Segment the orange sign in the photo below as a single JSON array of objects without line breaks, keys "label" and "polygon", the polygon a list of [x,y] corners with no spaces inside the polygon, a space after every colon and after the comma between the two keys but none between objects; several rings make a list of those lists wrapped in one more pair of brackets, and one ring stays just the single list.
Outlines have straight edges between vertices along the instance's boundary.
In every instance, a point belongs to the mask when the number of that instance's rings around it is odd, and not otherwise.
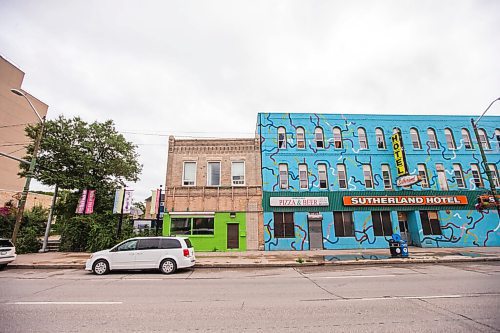
[{"label": "orange sign", "polygon": [[389,205],[393,206],[426,205],[434,206],[435,205],[466,205],[468,202],[467,197],[462,195],[455,196],[343,196],[343,202],[345,206],[384,206]]}]

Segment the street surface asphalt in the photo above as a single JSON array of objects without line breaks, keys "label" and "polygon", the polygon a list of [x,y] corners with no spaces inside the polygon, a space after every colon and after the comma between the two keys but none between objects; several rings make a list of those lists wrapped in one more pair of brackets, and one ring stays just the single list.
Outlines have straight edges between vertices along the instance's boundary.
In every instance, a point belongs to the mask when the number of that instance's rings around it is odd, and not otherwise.
[{"label": "street surface asphalt", "polygon": [[82,270],[56,269],[52,270],[6,269],[0,273],[0,332],[274,332],[500,332],[500,262],[495,262],[472,263],[333,267],[324,266],[318,267],[247,269],[203,269],[185,270],[169,276],[153,272],[120,272],[98,277]]}]

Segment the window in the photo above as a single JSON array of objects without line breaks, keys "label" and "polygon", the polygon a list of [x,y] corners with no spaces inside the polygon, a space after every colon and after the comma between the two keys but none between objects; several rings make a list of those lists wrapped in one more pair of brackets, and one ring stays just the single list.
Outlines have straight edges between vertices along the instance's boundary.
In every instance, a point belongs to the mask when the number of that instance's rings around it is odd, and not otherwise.
[{"label": "window", "polygon": [[423,232],[424,235],[442,235],[440,223],[438,216],[437,211],[420,211],[419,213],[420,215]]},{"label": "window", "polygon": [[138,240],[131,240],[119,245],[116,249],[116,251],[131,251],[136,250]]},{"label": "window", "polygon": [[140,239],[138,243],[137,249],[140,250],[147,250],[158,249],[159,247],[159,239],[157,238],[150,238],[146,239]]},{"label": "window", "polygon": [[500,150],[500,129],[496,129],[495,132],[496,141],[497,145],[497,151]]},{"label": "window", "polygon": [[430,148],[432,149],[436,149],[438,148],[438,144],[437,137],[435,132],[432,128],[428,128],[427,132],[428,136],[428,143]]},{"label": "window", "polygon": [[214,235],[214,217],[190,217],[184,218],[171,218],[171,235]]},{"label": "window", "polygon": [[462,138],[465,149],[473,149],[473,146],[471,140],[470,135],[468,130],[464,128],[463,127],[461,131],[462,137]]},{"label": "window", "polygon": [[421,144],[419,134],[417,129],[416,128],[412,128],[410,129],[410,133],[412,144],[414,149],[421,149]]},{"label": "window", "polygon": [[300,189],[308,189],[308,176],[307,165],[305,164],[299,164],[299,175]]},{"label": "window", "polygon": [[321,189],[327,189],[328,187],[327,167],[325,164],[318,164],[318,169],[319,187]]},{"label": "window", "polygon": [[288,189],[289,185],[288,184],[288,169],[287,164],[279,164],[279,177],[280,189]]},{"label": "window", "polygon": [[368,144],[367,140],[366,131],[362,128],[358,128],[358,137],[360,149],[368,149]]},{"label": "window", "polygon": [[240,185],[245,185],[245,162],[243,161],[239,161],[235,162],[232,162],[232,184],[233,186]]},{"label": "window", "polygon": [[191,222],[190,218],[172,218],[171,221],[171,235],[190,235],[191,231]]},{"label": "window", "polygon": [[389,165],[385,164],[383,164],[382,167],[382,176],[384,184],[384,189],[392,189],[392,182],[390,170]]},{"label": "window", "polygon": [[390,236],[393,234],[391,220],[390,211],[373,211],[371,212],[374,234],[376,236]]},{"label": "window", "polygon": [[401,130],[399,128],[395,127],[393,129],[393,134],[395,134],[399,132],[400,134],[401,132]]},{"label": "window", "polygon": [[337,164],[337,170],[339,185],[339,187],[344,189],[347,188],[347,180],[346,169],[344,164]]},{"label": "window", "polygon": [[485,187],[483,186],[483,182],[479,169],[478,164],[471,164],[471,170],[473,178],[474,183],[476,187]]},{"label": "window", "polygon": [[160,248],[163,249],[181,248],[182,247],[180,241],[176,239],[165,238],[161,238],[163,239],[160,239]]},{"label": "window", "polygon": [[364,165],[363,166],[363,173],[365,185],[366,188],[369,189],[373,188],[373,182],[371,166],[366,164]]},{"label": "window", "polygon": [[337,212],[333,212],[334,218],[334,223],[335,235],[338,237],[354,237],[354,230],[353,223],[352,212],[348,211],[339,211]]},{"label": "window", "polygon": [[319,149],[323,149],[324,147],[324,139],[323,132],[322,128],[318,127],[315,130],[315,137],[316,147]]},{"label": "window", "polygon": [[183,171],[183,186],[195,186],[196,182],[196,162],[184,162]]},{"label": "window", "polygon": [[274,238],[295,238],[294,226],[293,213],[275,212],[274,215]]},{"label": "window", "polygon": [[279,127],[278,130],[278,148],[281,149],[285,149],[287,148],[286,139],[286,131],[284,127]]},{"label": "window", "polygon": [[191,234],[194,235],[213,235],[214,233],[214,218],[200,217],[195,217],[193,218],[192,219],[192,229]]},{"label": "window", "polygon": [[453,167],[455,179],[457,183],[457,187],[460,188],[466,188],[465,181],[464,182],[463,172],[460,164],[453,164]]},{"label": "window", "polygon": [[386,149],[386,146],[384,134],[383,130],[380,128],[376,128],[375,132],[376,134],[376,138],[377,148],[380,149]]},{"label": "window", "polygon": [[490,146],[488,139],[488,138],[484,129],[478,129],[479,139],[480,142],[484,150],[485,149],[491,149]]},{"label": "window", "polygon": [[498,171],[495,164],[488,164],[488,166],[490,173],[491,178],[494,185],[494,187],[500,187],[499,179],[498,175]]},{"label": "window", "polygon": [[452,131],[448,128],[447,127],[444,131],[448,149],[456,149],[456,146]]},{"label": "window", "polygon": [[220,186],[220,182],[221,166],[220,162],[208,162],[207,175],[207,186]]},{"label": "window", "polygon": [[446,172],[445,172],[443,164],[436,164],[436,169],[438,177],[438,180],[439,186],[441,190],[448,190],[448,186],[446,176]]},{"label": "window", "polygon": [[297,148],[300,149],[305,149],[305,132],[303,128],[302,127],[298,127],[296,131],[297,143]]},{"label": "window", "polygon": [[342,140],[342,136],[341,129],[338,127],[334,127],[333,130],[334,141],[334,145],[336,149],[340,149],[343,147]]},{"label": "window", "polygon": [[417,164],[418,174],[421,180],[420,184],[422,188],[429,188],[429,184],[427,174],[426,168],[425,164]]}]

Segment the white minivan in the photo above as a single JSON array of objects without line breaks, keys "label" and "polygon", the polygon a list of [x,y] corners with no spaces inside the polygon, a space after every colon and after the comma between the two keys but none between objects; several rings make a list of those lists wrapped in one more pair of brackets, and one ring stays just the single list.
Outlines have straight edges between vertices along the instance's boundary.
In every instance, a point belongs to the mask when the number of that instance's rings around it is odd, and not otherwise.
[{"label": "white minivan", "polygon": [[129,270],[152,269],[159,269],[162,273],[167,274],[173,273],[179,268],[185,268],[195,266],[195,255],[194,250],[189,239],[181,237],[137,237],[122,242],[110,249],[93,253],[86,263],[86,270],[91,271],[98,275],[103,275],[112,270]]}]

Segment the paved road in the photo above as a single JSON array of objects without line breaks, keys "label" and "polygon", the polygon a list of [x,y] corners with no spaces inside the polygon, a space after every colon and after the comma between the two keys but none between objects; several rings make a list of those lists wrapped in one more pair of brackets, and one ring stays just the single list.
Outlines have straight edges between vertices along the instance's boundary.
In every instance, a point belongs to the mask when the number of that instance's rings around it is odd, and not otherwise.
[{"label": "paved road", "polygon": [[183,271],[170,277],[152,272],[121,272],[99,277],[80,270],[31,270],[7,269],[0,273],[0,332],[241,332],[411,332],[500,332],[500,263],[476,263],[470,264],[383,266],[278,268],[261,270],[218,270],[200,269]]}]

